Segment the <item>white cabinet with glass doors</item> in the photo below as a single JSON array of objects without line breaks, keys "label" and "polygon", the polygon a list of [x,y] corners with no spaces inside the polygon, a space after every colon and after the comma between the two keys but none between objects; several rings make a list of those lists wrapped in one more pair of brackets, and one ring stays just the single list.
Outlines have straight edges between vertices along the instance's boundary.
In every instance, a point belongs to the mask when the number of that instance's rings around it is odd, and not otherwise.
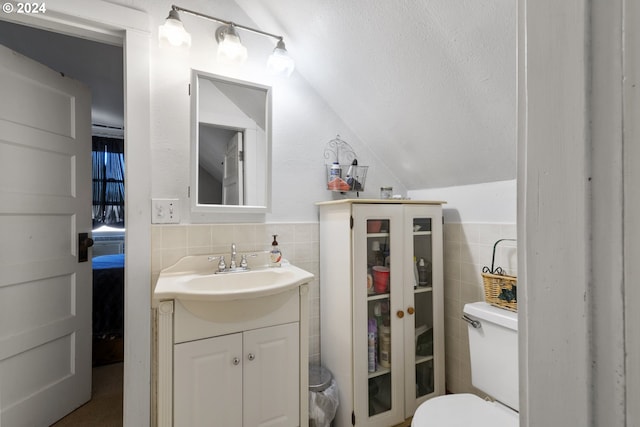
[{"label": "white cabinet with glass doors", "polygon": [[320,203],[321,362],[332,372],[340,390],[340,404],[336,418],[336,426],[374,426],[387,427],[401,422],[413,414],[418,405],[429,398],[444,394],[444,327],[443,302],[442,202],[373,200],[356,199]]}]

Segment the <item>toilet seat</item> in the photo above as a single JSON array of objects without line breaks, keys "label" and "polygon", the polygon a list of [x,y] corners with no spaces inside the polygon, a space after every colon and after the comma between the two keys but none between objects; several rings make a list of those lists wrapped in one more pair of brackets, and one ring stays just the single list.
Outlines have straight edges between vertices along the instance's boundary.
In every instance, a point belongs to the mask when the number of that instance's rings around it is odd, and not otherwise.
[{"label": "toilet seat", "polygon": [[428,400],[419,406],[414,415],[411,427],[517,427],[519,423],[519,413],[496,402],[486,401],[473,394],[451,394]]}]

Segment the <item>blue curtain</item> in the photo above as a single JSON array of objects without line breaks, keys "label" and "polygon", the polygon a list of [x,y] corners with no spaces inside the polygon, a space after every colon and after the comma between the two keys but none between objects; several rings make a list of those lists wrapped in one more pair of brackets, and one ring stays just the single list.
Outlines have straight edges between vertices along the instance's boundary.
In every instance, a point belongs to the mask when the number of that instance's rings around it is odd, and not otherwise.
[{"label": "blue curtain", "polygon": [[93,208],[92,215],[94,228],[104,224],[114,227],[124,228],[124,141],[120,139],[94,136],[92,152],[93,168]]}]

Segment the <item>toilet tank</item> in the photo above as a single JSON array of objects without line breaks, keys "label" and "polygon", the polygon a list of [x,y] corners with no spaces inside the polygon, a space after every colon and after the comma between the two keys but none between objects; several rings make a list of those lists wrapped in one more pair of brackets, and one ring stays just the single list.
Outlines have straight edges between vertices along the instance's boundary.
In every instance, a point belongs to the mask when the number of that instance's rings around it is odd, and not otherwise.
[{"label": "toilet tank", "polygon": [[468,323],[469,342],[472,380],[473,385],[501,403],[519,411],[518,355],[517,313],[489,305],[483,301],[464,305],[464,312],[469,318],[479,321],[481,326],[477,329]]}]

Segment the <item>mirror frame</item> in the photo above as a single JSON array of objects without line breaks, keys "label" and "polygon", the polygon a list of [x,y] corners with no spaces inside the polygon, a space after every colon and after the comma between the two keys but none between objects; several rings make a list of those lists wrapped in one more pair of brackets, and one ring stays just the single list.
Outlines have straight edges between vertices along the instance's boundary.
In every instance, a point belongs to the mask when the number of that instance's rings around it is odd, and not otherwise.
[{"label": "mirror frame", "polygon": [[[272,145],[272,87],[264,85],[240,80],[192,69],[191,88],[191,113],[190,120],[191,132],[190,151],[191,157],[190,186],[189,193],[191,212],[197,214],[219,214],[223,213],[240,214],[262,214],[270,212],[271,206],[271,181]],[[199,111],[200,97],[199,82],[200,78],[248,88],[261,90],[265,91],[265,146],[265,175],[262,181],[264,185],[264,205],[238,205],[204,204],[198,203],[199,134],[200,115]],[[225,125],[220,123],[221,127]]]}]

